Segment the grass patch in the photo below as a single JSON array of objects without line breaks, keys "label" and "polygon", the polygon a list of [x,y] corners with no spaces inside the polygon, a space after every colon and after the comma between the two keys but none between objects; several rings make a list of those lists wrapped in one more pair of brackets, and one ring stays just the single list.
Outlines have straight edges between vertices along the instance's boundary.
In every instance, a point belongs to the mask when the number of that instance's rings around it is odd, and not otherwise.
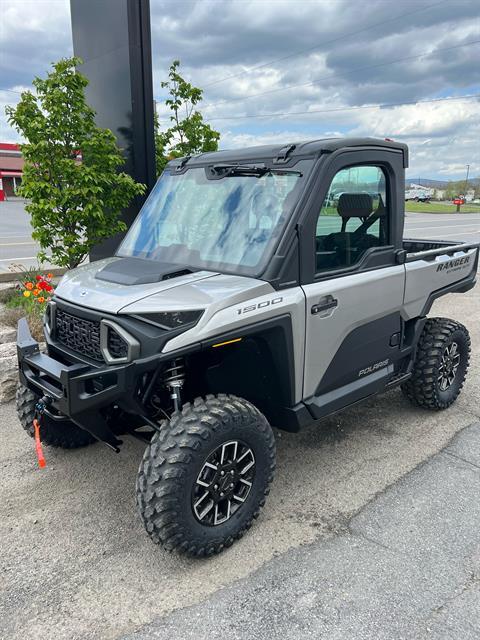
[{"label": "grass patch", "polygon": [[25,309],[20,306],[6,306],[0,314],[0,322],[8,326],[16,328],[19,320],[26,316],[32,337],[39,342],[43,342],[45,339],[43,329],[43,323],[42,314],[38,312],[34,313],[26,313]]},{"label": "grass patch", "polygon": [[[417,202],[409,202],[411,201],[405,203],[405,212],[411,212],[432,213],[439,214],[456,213],[456,205],[450,204],[427,203]],[[480,205],[471,205],[467,204],[462,206],[461,204],[460,213],[480,213]]]},{"label": "grass patch", "polygon": [[9,288],[0,289],[0,304],[5,304],[9,303],[9,301],[16,297],[17,297],[18,293],[14,287],[7,287]]}]

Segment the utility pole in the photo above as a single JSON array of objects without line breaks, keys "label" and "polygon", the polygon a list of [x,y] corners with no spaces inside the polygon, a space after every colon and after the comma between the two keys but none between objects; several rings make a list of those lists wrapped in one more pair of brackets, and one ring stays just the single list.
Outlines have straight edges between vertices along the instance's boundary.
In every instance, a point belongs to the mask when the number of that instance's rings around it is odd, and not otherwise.
[{"label": "utility pole", "polygon": [[467,168],[465,184],[464,191],[465,199],[466,197],[468,182],[469,174],[470,164],[467,164],[466,167]]}]

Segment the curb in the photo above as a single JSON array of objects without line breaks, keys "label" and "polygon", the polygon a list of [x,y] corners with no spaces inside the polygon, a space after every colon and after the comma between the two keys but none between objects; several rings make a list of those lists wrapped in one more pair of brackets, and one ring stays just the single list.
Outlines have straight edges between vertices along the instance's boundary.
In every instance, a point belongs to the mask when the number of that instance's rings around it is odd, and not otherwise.
[{"label": "curb", "polygon": [[[7,272],[3,273],[0,273],[0,283],[17,282],[21,277],[23,272]],[[48,269],[48,272],[53,274],[54,277],[63,276],[68,269],[62,268],[58,268],[56,269]]]},{"label": "curb", "polygon": [[470,212],[460,211],[461,212],[451,211],[410,211],[407,209],[405,209],[405,213],[414,214],[418,214],[441,215],[462,215],[460,216],[476,215],[480,214],[480,209],[474,212]]}]

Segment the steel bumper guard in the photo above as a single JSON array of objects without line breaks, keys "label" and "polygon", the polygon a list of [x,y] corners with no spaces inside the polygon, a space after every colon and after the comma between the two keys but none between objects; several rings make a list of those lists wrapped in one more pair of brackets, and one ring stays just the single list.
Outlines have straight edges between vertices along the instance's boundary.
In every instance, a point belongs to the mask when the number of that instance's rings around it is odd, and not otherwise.
[{"label": "steel bumper guard", "polygon": [[96,367],[82,363],[67,365],[40,351],[38,342],[31,336],[26,317],[18,321],[17,342],[17,351],[20,382],[37,395],[48,398],[49,402],[46,412],[51,419],[61,420],[70,419],[82,428],[88,431],[97,439],[103,441],[117,451],[121,441],[116,438],[99,410],[125,398],[133,397],[133,391],[138,373],[138,367],[135,362],[114,366]]}]

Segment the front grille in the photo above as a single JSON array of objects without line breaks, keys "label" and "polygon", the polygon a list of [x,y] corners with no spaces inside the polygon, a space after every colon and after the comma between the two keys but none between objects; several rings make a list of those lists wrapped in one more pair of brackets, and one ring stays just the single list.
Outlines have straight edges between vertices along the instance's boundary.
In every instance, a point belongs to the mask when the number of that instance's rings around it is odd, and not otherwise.
[{"label": "front grille", "polygon": [[57,307],[55,315],[55,337],[64,346],[73,351],[97,361],[104,361],[100,347],[100,322],[98,321],[84,319],[70,314]]}]

